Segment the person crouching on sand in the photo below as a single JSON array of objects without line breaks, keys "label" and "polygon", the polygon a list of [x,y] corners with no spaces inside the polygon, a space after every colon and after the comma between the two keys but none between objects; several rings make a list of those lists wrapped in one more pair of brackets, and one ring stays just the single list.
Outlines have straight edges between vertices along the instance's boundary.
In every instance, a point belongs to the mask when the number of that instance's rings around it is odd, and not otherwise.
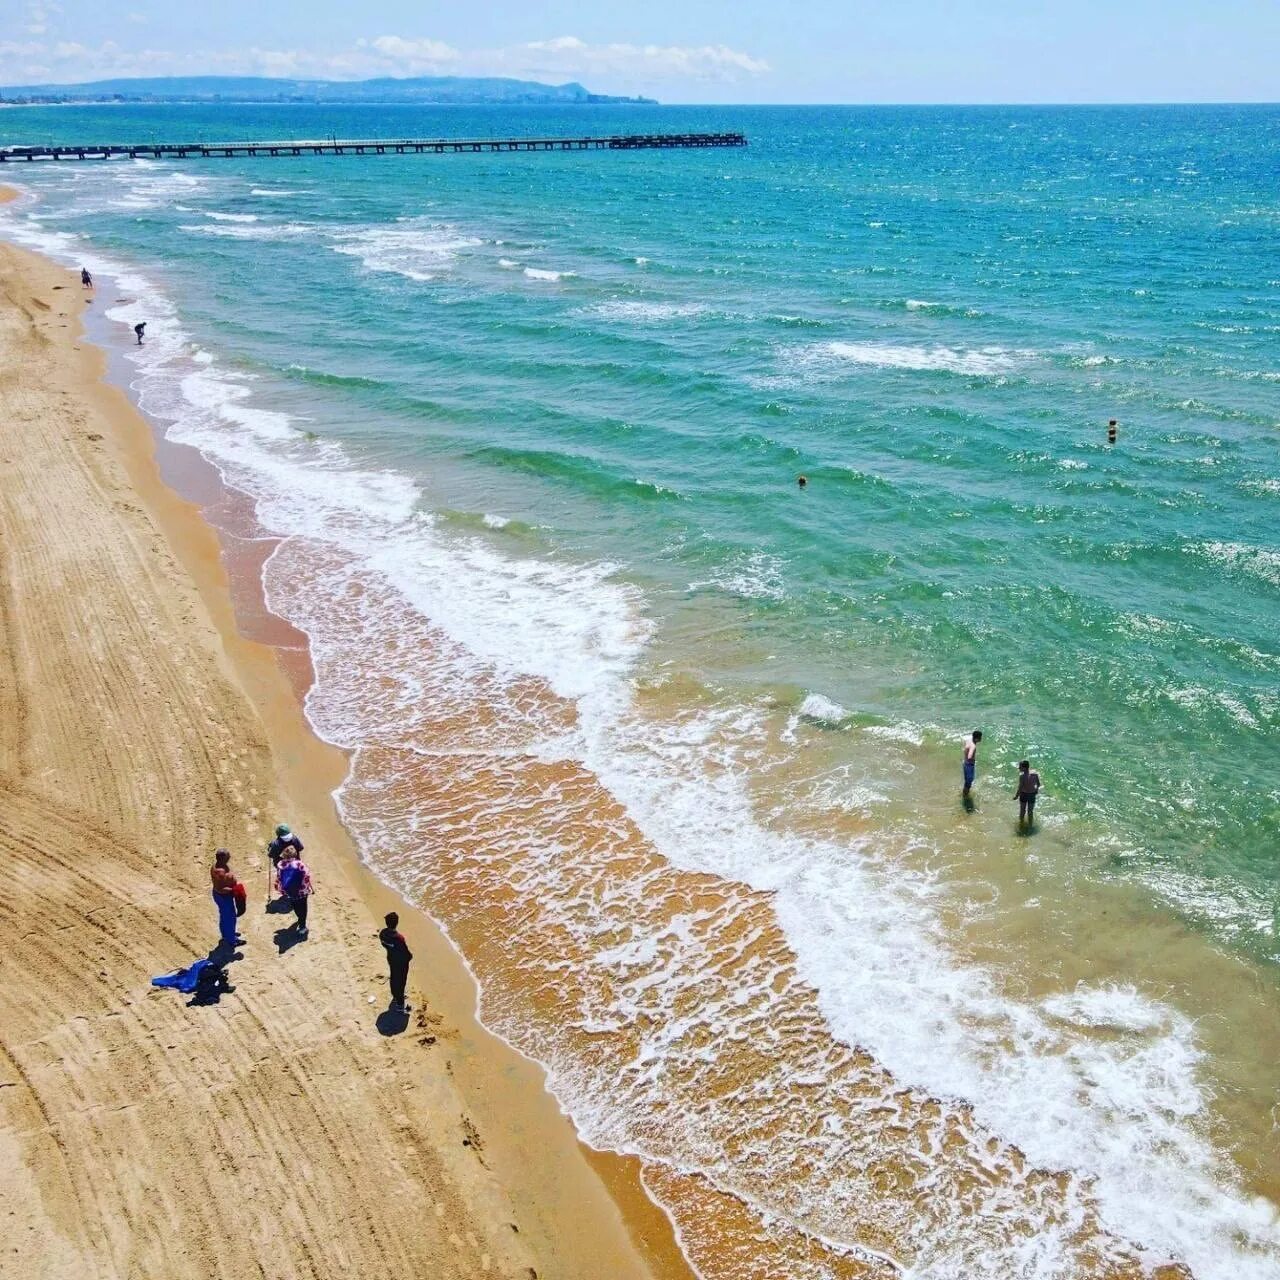
[{"label": "person crouching on sand", "polygon": [[232,947],[244,941],[238,934],[237,927],[236,894],[239,882],[230,867],[230,852],[225,849],[217,849],[215,856],[215,862],[211,870],[212,894],[218,913],[220,946]]},{"label": "person crouching on sand", "polygon": [[1029,761],[1023,760],[1018,763],[1019,777],[1015,793],[1019,803],[1019,824],[1031,824],[1033,820],[1035,804],[1041,785],[1040,775],[1030,767]]},{"label": "person crouching on sand", "polygon": [[297,934],[302,938],[309,936],[307,922],[309,899],[314,890],[308,868],[298,855],[297,849],[290,845],[283,851],[278,868],[279,887],[295,913]]},{"label": "person crouching on sand", "polygon": [[398,931],[399,917],[395,911],[385,915],[385,928],[380,931],[379,939],[386,953],[389,967],[389,982],[391,994],[391,1010],[405,1014],[411,1010],[405,999],[405,991],[409,966],[412,956],[404,936]]}]

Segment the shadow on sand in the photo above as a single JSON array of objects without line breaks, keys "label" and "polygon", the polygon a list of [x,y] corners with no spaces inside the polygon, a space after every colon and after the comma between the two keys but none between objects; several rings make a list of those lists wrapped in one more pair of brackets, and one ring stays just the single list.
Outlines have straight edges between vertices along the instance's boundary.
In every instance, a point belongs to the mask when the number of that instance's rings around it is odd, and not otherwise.
[{"label": "shadow on sand", "polygon": [[306,940],[306,935],[300,933],[295,924],[275,930],[273,937],[279,954],[283,954],[298,944]]},{"label": "shadow on sand", "polygon": [[378,1015],[375,1024],[380,1034],[387,1037],[401,1034],[408,1028],[410,1020],[410,1013],[392,1008],[388,1008]]}]

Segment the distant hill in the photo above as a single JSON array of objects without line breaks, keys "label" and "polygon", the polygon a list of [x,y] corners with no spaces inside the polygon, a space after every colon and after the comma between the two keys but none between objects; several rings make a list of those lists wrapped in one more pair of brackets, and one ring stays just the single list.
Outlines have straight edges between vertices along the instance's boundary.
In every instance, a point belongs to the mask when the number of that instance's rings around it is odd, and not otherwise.
[{"label": "distant hill", "polygon": [[454,77],[381,78],[359,81],[298,80],[256,77],[197,76],[102,80],[81,84],[0,87],[0,99],[9,102],[260,102],[516,104],[586,104],[653,103],[652,99],[619,97],[592,93],[579,83],[552,85],[514,79]]}]

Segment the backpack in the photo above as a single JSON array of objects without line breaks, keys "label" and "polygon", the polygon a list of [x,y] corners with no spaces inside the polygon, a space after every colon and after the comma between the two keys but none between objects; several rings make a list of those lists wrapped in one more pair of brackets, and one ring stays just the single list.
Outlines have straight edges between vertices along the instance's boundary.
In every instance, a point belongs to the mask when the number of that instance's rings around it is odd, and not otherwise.
[{"label": "backpack", "polygon": [[300,895],[304,885],[305,875],[305,870],[302,864],[296,861],[290,861],[281,865],[279,872],[279,881],[281,892],[290,897],[295,897]]}]

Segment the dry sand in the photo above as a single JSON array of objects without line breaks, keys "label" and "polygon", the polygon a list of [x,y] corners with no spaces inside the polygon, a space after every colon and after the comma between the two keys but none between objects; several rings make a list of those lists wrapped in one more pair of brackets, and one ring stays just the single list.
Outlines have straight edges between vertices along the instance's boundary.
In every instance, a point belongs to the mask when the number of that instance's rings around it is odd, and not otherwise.
[{"label": "dry sand", "polygon": [[[398,903],[356,863],[328,796],[344,761],[311,737],[273,649],[238,635],[214,533],[157,478],[149,430],[121,393],[101,383],[103,356],[79,338],[86,297],[76,277],[30,254],[0,244],[0,1042],[0,1276],[11,1277],[544,1277],[608,1280],[687,1275],[665,1218],[640,1194],[630,1164],[585,1153],[543,1089],[540,1073],[473,1022],[474,992],[457,957],[424,918],[403,910],[416,961],[410,984],[419,1012],[401,1035],[378,1033],[387,993],[375,913]],[[214,846],[226,845],[251,894],[243,958],[231,966],[235,992],[204,1008],[148,980],[205,954],[217,936],[207,866]],[[265,838],[281,813],[303,832],[317,885],[310,940],[278,953],[276,933],[288,921],[264,912]]]}]

